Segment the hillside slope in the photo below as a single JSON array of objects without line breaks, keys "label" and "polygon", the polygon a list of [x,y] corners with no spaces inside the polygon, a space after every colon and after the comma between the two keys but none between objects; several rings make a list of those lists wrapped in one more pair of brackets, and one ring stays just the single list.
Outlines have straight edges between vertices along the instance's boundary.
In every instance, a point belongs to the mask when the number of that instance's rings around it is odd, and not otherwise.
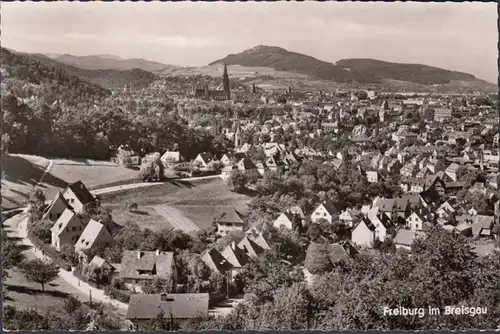
[{"label": "hillside slope", "polygon": [[84,80],[108,89],[122,89],[126,84],[136,89],[141,89],[146,87],[158,79],[158,76],[150,72],[137,68],[127,70],[107,69],[91,70],[82,68],[64,63],[41,54],[29,54],[28,56],[36,59],[46,66],[50,66],[59,69],[63,70],[67,73],[78,77]]},{"label": "hillside slope", "polygon": [[473,75],[460,72],[445,70],[440,68],[417,64],[394,63],[371,59],[342,59],[335,64],[345,69],[357,72],[362,72],[377,78],[378,80],[385,79],[399,80],[422,84],[445,84],[455,80],[466,81],[470,81],[476,79]]},{"label": "hillside slope", "polygon": [[116,56],[108,55],[73,56],[75,55],[63,54],[65,55],[58,55],[52,58],[58,61],[66,64],[75,66],[82,69],[95,70],[113,69],[118,70],[126,70],[139,69],[150,72],[161,72],[168,69],[177,67],[176,66],[164,64],[139,58],[128,59],[124,59]]},{"label": "hillside slope", "polygon": [[60,68],[55,68],[44,65],[36,59],[14,52],[1,48],[0,57],[0,67],[2,78],[2,93],[9,92],[15,92],[17,97],[24,97],[28,98],[32,97],[45,98],[47,103],[51,103],[51,99],[61,101],[69,105],[76,105],[81,102],[95,101],[109,96],[112,92],[95,84],[87,82],[74,75],[69,74]]},{"label": "hillside slope", "polygon": [[214,61],[209,65],[226,63],[230,65],[239,65],[249,67],[269,67],[279,71],[286,71],[298,73],[324,80],[329,80],[340,83],[346,83],[355,82],[363,84],[381,84],[389,80],[396,80],[412,84],[429,85],[441,85],[456,82],[478,82],[479,86],[484,85],[484,81],[476,79],[473,75],[419,64],[403,64],[387,62],[371,59],[347,59],[341,60],[334,64],[316,59],[316,58],[295,52],[291,52],[279,47],[260,45],[237,54],[231,54],[224,58]]}]

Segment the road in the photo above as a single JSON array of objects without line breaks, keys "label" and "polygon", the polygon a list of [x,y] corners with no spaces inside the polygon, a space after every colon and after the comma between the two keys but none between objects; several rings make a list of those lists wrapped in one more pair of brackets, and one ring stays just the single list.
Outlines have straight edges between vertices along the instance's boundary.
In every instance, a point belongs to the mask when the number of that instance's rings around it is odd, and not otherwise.
[{"label": "road", "polygon": [[199,230],[199,227],[183,214],[183,212],[177,209],[167,205],[157,205],[153,206],[154,210],[172,225],[175,229],[179,229],[186,233],[188,233]]},{"label": "road", "polygon": [[[112,299],[104,294],[103,290],[97,289],[78,279],[70,272],[60,269],[60,274],[56,281],[61,291],[67,292],[78,296],[82,299],[89,299],[91,294],[93,300],[105,303],[110,303],[116,306],[121,313],[125,313],[128,308],[128,304]],[[3,222],[10,236],[20,239],[20,243],[28,247],[24,252],[28,260],[38,258],[50,260],[34,247],[27,235],[28,207],[16,209],[17,210],[23,209],[23,212],[8,219]],[[152,183],[137,183],[126,185],[116,186],[99,189],[92,191],[96,195],[109,193],[124,190],[164,184],[164,182],[154,182]],[[179,181],[194,181],[199,180],[220,178],[220,175],[212,175],[208,176],[191,178],[177,179]],[[42,181],[44,177],[50,170],[53,164],[51,160],[38,184]],[[175,219],[172,220],[177,224],[183,229],[184,225]],[[196,230],[198,227],[191,222]],[[193,228],[188,223],[187,228]]]},{"label": "road", "polygon": [[[77,297],[82,301],[89,301],[91,295],[93,301],[105,303],[110,303],[117,307],[118,311],[122,314],[125,314],[128,308],[128,305],[119,301],[112,299],[104,294],[103,290],[97,289],[78,279],[70,272],[60,269],[58,278],[51,283],[57,285],[57,290]],[[19,243],[26,247],[23,253],[28,261],[38,258],[51,261],[48,257],[44,256],[40,250],[36,249],[27,237],[27,224],[29,215],[27,212],[23,212],[8,219],[4,222],[5,229],[9,236],[10,237],[19,239]]]},{"label": "road", "polygon": [[[138,188],[147,187],[165,184],[165,182],[144,182],[140,183],[136,183],[125,185],[115,186],[97,189],[91,191],[93,194],[98,195],[110,193],[125,190]],[[220,175],[211,175],[209,176],[197,177],[191,178],[175,179],[172,181],[193,181],[209,179],[213,179],[220,178]]]}]

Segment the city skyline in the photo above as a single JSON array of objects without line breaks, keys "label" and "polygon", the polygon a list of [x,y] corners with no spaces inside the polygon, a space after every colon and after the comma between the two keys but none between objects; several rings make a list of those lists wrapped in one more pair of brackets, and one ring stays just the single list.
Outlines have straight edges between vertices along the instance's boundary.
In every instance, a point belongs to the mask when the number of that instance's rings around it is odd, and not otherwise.
[{"label": "city skyline", "polygon": [[179,66],[204,66],[231,53],[237,53],[261,44],[281,47],[291,51],[302,53],[332,63],[344,58],[369,58],[402,63],[418,63],[472,74],[479,78],[493,82],[497,82],[497,26],[495,3],[322,3],[318,2],[288,3],[126,3],[56,3],[2,3],[2,45],[22,52],[51,53],[82,55],[108,54],[126,58],[140,58]]}]

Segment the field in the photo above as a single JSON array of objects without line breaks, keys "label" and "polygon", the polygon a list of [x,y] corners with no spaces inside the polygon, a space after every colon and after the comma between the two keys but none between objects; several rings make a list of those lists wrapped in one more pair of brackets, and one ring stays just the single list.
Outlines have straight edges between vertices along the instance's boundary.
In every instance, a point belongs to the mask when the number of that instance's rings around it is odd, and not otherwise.
[{"label": "field", "polygon": [[115,184],[122,181],[128,181],[132,182],[136,179],[138,172],[137,170],[126,168],[107,161],[90,161],[92,160],[79,161],[54,159],[54,164],[49,173],[55,177],[56,177],[64,180],[69,183],[75,182],[80,180],[90,189],[95,189],[99,187],[103,187],[109,184]]},{"label": "field", "polygon": [[[28,198],[30,192],[37,184],[44,175],[45,170],[49,164],[49,160],[41,157],[26,155],[13,154],[9,155],[2,155],[1,163],[3,176],[2,181],[1,193],[2,197],[2,210],[7,209],[11,209],[23,206]],[[46,175],[42,183],[39,185],[46,193],[53,194],[59,189],[67,185],[64,181],[50,175]]]},{"label": "field", "polygon": [[132,169],[128,169],[106,161],[69,160],[57,159],[53,159],[53,164],[48,173],[44,175],[46,168],[50,165],[50,160],[42,157],[18,154],[12,154],[8,155],[3,155],[1,163],[3,175],[1,192],[2,196],[2,210],[6,210],[16,208],[23,206],[28,198],[30,192],[38,183],[43,178],[39,185],[48,199],[53,198],[57,191],[63,190],[69,183],[82,180],[88,188],[93,189],[119,183],[130,183],[134,181],[137,175],[137,171]]},{"label": "field", "polygon": [[[123,225],[129,222],[135,222],[142,227],[157,230],[166,227],[178,227],[174,224],[183,224],[190,225],[189,220],[201,229],[211,229],[214,216],[231,207],[244,214],[248,214],[247,203],[250,198],[249,196],[230,192],[227,188],[224,181],[220,179],[189,181],[173,181],[162,185],[129,190],[118,193],[105,194],[101,196],[103,207],[110,208],[116,222]],[[138,204],[138,212],[130,212],[125,204],[134,202]],[[172,216],[174,223],[169,223],[163,216]],[[158,209],[162,214],[158,213]]]}]

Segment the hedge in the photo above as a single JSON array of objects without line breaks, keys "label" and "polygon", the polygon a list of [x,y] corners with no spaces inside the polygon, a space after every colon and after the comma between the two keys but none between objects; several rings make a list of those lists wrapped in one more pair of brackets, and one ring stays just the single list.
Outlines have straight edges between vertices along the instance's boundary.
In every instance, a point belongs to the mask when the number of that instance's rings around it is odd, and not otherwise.
[{"label": "hedge", "polygon": [[104,293],[112,298],[122,302],[125,303],[129,303],[131,294],[130,292],[124,290],[120,290],[115,288],[111,286],[106,286],[104,289]]},{"label": "hedge", "polygon": [[51,246],[44,243],[29,230],[28,232],[28,236],[30,240],[36,248],[42,251],[44,255],[48,256],[54,263],[63,269],[67,271],[71,271],[71,263],[68,262],[62,259],[56,249]]}]

